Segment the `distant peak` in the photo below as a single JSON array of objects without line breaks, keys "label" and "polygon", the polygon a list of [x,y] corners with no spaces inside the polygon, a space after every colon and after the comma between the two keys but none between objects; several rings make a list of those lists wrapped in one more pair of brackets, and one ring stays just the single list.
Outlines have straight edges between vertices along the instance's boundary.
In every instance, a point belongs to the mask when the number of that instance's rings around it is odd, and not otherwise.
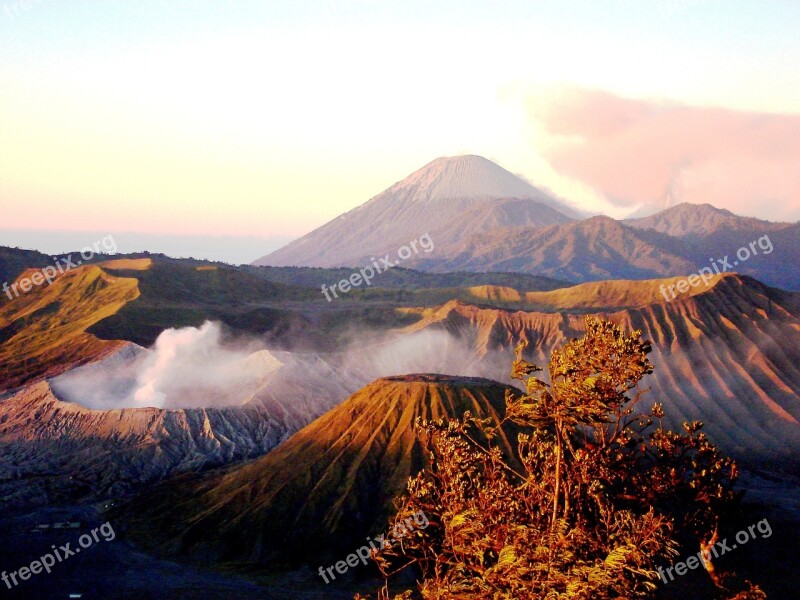
[{"label": "distant peak", "polygon": [[488,159],[477,155],[461,155],[463,156],[440,157],[427,164],[387,190],[393,193],[406,191],[414,195],[416,201],[428,201],[444,199],[489,197],[494,198],[539,198],[543,194],[529,183]]},{"label": "distant peak", "polygon": [[645,221],[646,219],[659,218],[678,215],[715,215],[729,217],[734,217],[737,215],[726,209],[720,208],[708,203],[697,204],[688,202],[683,202],[660,210],[653,207],[643,207],[631,214],[626,220],[631,221]]},{"label": "distant peak", "polygon": [[696,204],[687,202],[684,202],[664,210],[662,213],[679,212],[693,211],[698,212],[722,214],[728,216],[736,216],[732,212],[726,209],[719,208],[709,203]]},{"label": "distant peak", "polygon": [[[484,157],[477,155],[467,154],[469,155],[442,156],[431,161],[421,168],[416,173],[429,170],[434,170],[445,169],[449,167],[500,170],[508,172],[496,163]],[[515,177],[512,173],[508,173]]]},{"label": "distant peak", "polygon": [[482,162],[497,165],[488,159],[479,155],[469,154],[465,155],[443,156],[435,159],[428,164],[428,166],[436,164],[445,163],[480,163]]}]

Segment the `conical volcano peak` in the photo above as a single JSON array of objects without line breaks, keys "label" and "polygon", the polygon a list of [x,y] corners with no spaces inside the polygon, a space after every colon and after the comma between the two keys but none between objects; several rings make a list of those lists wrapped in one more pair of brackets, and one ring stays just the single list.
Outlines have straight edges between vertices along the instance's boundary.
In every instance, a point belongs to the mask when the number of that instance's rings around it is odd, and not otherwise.
[{"label": "conical volcano peak", "polygon": [[539,198],[543,194],[529,183],[484,157],[473,155],[458,156],[437,158],[387,190],[393,193],[407,191],[418,201],[426,201],[457,198],[478,198],[482,197],[497,198]]},{"label": "conical volcano peak", "polygon": [[435,260],[434,254],[449,246],[457,246],[474,235],[508,227],[544,227],[568,222],[578,215],[564,204],[493,162],[480,156],[468,155],[437,158],[364,203],[282,248],[256,261],[255,265],[332,267],[368,264],[376,257],[394,253],[400,248],[424,234],[435,240],[436,251],[429,256],[425,253],[415,255],[404,266],[418,268],[425,261]]}]

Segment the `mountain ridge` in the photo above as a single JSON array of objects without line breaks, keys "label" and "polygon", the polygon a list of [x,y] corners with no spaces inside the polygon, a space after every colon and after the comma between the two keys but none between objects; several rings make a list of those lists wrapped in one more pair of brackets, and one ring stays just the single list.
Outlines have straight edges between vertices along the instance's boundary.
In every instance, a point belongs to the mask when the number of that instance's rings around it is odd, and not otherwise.
[{"label": "mountain ridge", "polygon": [[419,310],[421,319],[403,330],[408,333],[434,329],[471,339],[476,356],[508,355],[520,339],[529,341],[528,354],[533,363],[545,365],[553,349],[582,334],[585,313],[609,319],[627,330],[641,330],[654,347],[651,357],[655,370],[644,383],[651,389],[646,402],[663,402],[670,427],[679,428],[682,421],[702,420],[711,439],[727,452],[746,462],[763,463],[779,459],[787,470],[800,468],[796,457],[800,449],[800,372],[796,357],[800,356],[800,294],[769,287],[747,276],[726,273],[707,289],[675,300],[628,308],[595,307],[572,312],[511,311],[506,309],[481,307],[454,300],[434,309]]},{"label": "mountain ridge", "polygon": [[800,274],[791,268],[800,260],[800,226],[744,217],[708,204],[677,204],[648,217],[618,220],[602,215],[586,218],[487,159],[472,155],[438,158],[357,207],[253,263],[257,265],[358,268],[372,263],[380,256],[396,257],[400,249],[425,237],[429,245],[422,251],[416,249],[392,264],[429,272],[519,272],[580,283],[608,279],[643,279],[687,276],[707,266],[709,261],[731,255],[757,241],[767,242],[772,234],[782,241],[767,261],[765,253],[739,262],[739,270],[780,288],[800,290]]},{"label": "mountain ridge", "polygon": [[766,233],[787,228],[791,223],[772,222],[754,218],[737,215],[726,209],[721,209],[707,203],[701,204],[681,203],[650,216],[642,218],[624,220],[623,224],[640,229],[649,229],[684,239],[693,239],[710,235],[721,229],[760,229]]}]

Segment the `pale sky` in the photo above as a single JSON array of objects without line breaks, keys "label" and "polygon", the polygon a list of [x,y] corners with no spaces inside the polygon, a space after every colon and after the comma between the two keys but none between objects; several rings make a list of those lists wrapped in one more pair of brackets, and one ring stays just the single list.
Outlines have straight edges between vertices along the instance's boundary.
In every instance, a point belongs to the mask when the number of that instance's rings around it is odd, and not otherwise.
[{"label": "pale sky", "polygon": [[[363,202],[438,156],[477,153],[590,211],[623,216],[642,203],[662,203],[666,189],[679,191],[682,200],[703,201],[767,219],[800,219],[800,145],[800,3],[793,1],[585,1],[437,2],[361,0],[327,1],[220,1],[0,0],[0,203],[3,229],[133,232],[156,234],[297,237]],[[629,182],[632,173],[653,174],[646,182]]]}]

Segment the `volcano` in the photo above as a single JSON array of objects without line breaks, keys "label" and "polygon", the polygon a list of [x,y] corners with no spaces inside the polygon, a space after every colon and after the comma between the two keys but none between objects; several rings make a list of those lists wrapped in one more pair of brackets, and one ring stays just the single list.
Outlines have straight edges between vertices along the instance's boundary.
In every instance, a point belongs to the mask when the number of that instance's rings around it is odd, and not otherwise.
[{"label": "volcano", "polygon": [[[366,536],[384,532],[394,497],[405,489],[406,480],[423,467],[423,452],[414,430],[415,419],[435,420],[461,417],[466,410],[478,417],[500,421],[505,411],[505,393],[510,387],[487,379],[425,374],[379,378],[306,427],[264,457],[252,463],[201,476],[182,476],[168,481],[142,495],[123,509],[121,517],[130,523],[144,545],[197,558],[246,563],[315,563],[323,557],[345,554],[362,545]],[[502,449],[510,455],[517,440],[504,433],[498,440]]]},{"label": "volcano", "polygon": [[[451,245],[468,236],[489,229],[509,227],[539,227],[569,222],[578,215],[567,206],[491,161],[479,156],[439,157],[360,206],[338,217],[303,237],[256,261],[254,265],[331,267],[336,266],[356,266],[370,263],[372,258],[396,253],[399,248],[427,233],[436,245]],[[414,264],[414,257],[407,264]]]}]

